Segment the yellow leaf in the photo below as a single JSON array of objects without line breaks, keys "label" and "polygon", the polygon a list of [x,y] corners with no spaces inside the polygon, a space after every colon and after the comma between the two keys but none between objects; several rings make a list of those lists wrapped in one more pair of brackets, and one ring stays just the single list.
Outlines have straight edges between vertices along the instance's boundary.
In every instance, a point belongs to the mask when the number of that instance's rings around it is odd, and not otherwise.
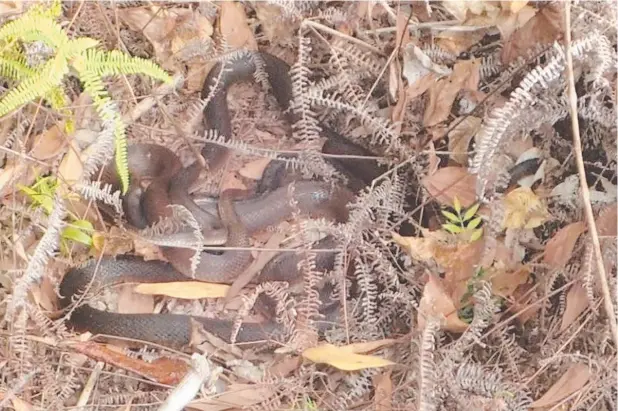
[{"label": "yellow leaf", "polygon": [[547,219],[549,214],[545,206],[536,195],[529,187],[520,187],[507,194],[503,201],[505,212],[503,223],[503,228],[524,228],[529,229],[537,227],[543,224]]},{"label": "yellow leaf", "polygon": [[435,241],[431,238],[403,237],[393,231],[392,236],[394,241],[399,245],[405,249],[407,253],[415,259],[422,261],[427,261],[432,259],[434,254],[434,247]]},{"label": "yellow leaf", "polygon": [[393,339],[381,339],[383,340],[355,343],[349,344],[340,348],[352,353],[365,353],[369,352],[374,351],[385,346],[389,346],[395,343],[397,341]]},{"label": "yellow leaf", "polygon": [[141,294],[160,295],[165,295],[170,297],[186,299],[217,298],[225,297],[230,287],[229,285],[194,281],[180,282],[159,283],[145,284],[140,284],[135,287],[134,291]]},{"label": "yellow leaf", "polygon": [[503,9],[508,10],[513,13],[517,13],[527,5],[528,1],[529,0],[511,0],[507,1],[501,1],[501,5]]},{"label": "yellow leaf", "polygon": [[303,357],[315,363],[325,363],[345,371],[353,371],[362,369],[383,367],[396,364],[393,362],[379,357],[367,355],[355,354],[345,347],[338,347],[328,343],[307,349],[302,354]]},{"label": "yellow leaf", "polygon": [[98,232],[94,232],[92,236],[92,245],[95,250],[99,252],[103,250],[103,247],[105,243],[105,239],[104,235]]},{"label": "yellow leaf", "polygon": [[419,304],[419,314],[417,320],[419,329],[424,329],[426,322],[426,317],[434,315],[442,315],[446,318],[446,322],[441,328],[449,331],[461,333],[468,328],[468,324],[459,319],[456,307],[452,299],[447,293],[443,286],[442,281],[434,275],[430,275],[423,291],[423,295]]}]

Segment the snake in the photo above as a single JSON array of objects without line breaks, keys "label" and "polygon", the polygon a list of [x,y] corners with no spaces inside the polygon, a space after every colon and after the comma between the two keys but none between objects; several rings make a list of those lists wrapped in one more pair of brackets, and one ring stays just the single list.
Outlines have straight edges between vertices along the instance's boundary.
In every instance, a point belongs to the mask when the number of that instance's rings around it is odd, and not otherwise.
[{"label": "snake", "polygon": [[[218,254],[202,252],[199,264],[194,272],[189,261],[195,250],[179,247],[161,247],[165,260],[148,260],[136,255],[105,256],[69,269],[62,279],[59,288],[61,308],[67,311],[66,322],[76,331],[88,331],[93,334],[151,343],[174,348],[189,348],[197,326],[227,342],[252,343],[263,341],[279,341],[285,337],[285,328],[270,317],[260,323],[244,322],[237,328],[232,320],[169,313],[147,314],[127,314],[100,310],[80,301],[98,289],[125,283],[161,283],[193,280],[231,284],[252,260],[250,252],[245,249],[252,234],[290,218],[296,212],[313,216],[327,216],[340,223],[347,220],[347,204],[355,198],[354,190],[365,186],[386,170],[373,159],[332,160],[331,164],[351,178],[350,187],[314,180],[294,180],[279,187],[264,189],[256,196],[243,198],[224,192],[218,197],[195,202],[188,190],[205,167],[212,171],[219,169],[230,153],[230,148],[207,142],[200,152],[205,162],[196,161],[185,168],[172,151],[161,145],[140,143],[128,146],[128,166],[131,177],[131,185],[122,200],[123,211],[129,224],[141,229],[156,223],[171,213],[169,205],[178,204],[185,206],[200,223],[207,244],[225,244],[224,251]],[[227,141],[232,137],[232,128],[227,99],[229,87],[240,82],[254,81],[257,69],[266,74],[270,91],[292,125],[296,119],[291,106],[293,91],[289,65],[281,59],[263,51],[245,51],[235,58],[218,61],[208,73],[200,97],[209,99],[203,111],[205,126],[214,130]],[[285,252],[271,259],[252,282],[279,281],[295,282],[303,278],[298,268],[301,256],[293,252]],[[371,152],[321,124],[326,140],[322,148],[322,153],[373,156]],[[324,318],[316,323],[319,332],[332,325],[336,304],[324,303]],[[101,180],[118,188],[121,181],[112,163],[102,169]],[[316,253],[315,265],[319,269],[328,269],[334,265],[334,252]],[[315,249],[330,249],[336,244],[328,237],[314,245]],[[272,162],[265,174],[277,175],[282,168],[283,162]]]}]

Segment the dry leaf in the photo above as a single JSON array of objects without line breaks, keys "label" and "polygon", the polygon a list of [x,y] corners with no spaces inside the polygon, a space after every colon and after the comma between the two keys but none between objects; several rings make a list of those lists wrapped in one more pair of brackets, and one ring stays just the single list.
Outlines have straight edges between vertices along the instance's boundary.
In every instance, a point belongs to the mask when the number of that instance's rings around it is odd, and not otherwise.
[{"label": "dry leaf", "polygon": [[259,1],[261,2],[256,2],[251,6],[255,8],[257,20],[261,23],[262,32],[268,41],[272,43],[276,40],[278,44],[284,45],[292,42],[294,37],[293,32],[298,28],[297,25],[291,24],[281,24],[282,20],[281,7],[275,4],[271,4]]},{"label": "dry leaf", "polygon": [[242,177],[254,180],[258,180],[262,178],[263,173],[265,169],[271,160],[268,158],[262,158],[249,162],[242,167],[238,172]]},{"label": "dry leaf", "polygon": [[464,0],[445,1],[442,5],[446,10],[452,14],[455,18],[461,22],[465,22],[473,15],[479,16],[482,15],[490,19],[497,17],[500,11],[500,4],[494,1],[474,0],[476,1]]},{"label": "dry leaf", "polygon": [[179,282],[138,284],[134,289],[135,293],[150,295],[164,295],[175,298],[187,299],[220,298],[226,295],[230,287],[229,285],[194,281],[183,281]]},{"label": "dry leaf", "polygon": [[534,17],[538,10],[533,7],[525,5],[515,12],[511,10],[503,10],[498,16],[495,23],[501,34],[502,40],[507,40],[513,33],[515,31],[525,25],[530,19]]},{"label": "dry leaf", "polygon": [[589,302],[586,291],[582,285],[577,281],[570,289],[566,297],[566,306],[563,314],[559,331],[562,332],[567,329],[588,306]]},{"label": "dry leaf", "polygon": [[613,203],[615,204],[605,207],[599,214],[599,215],[595,221],[597,229],[599,236],[617,236],[617,225],[618,203]]},{"label": "dry leaf", "polygon": [[222,179],[221,186],[221,192],[230,189],[235,189],[239,190],[246,191],[247,189],[246,185],[237,177],[235,173],[226,173]]},{"label": "dry leaf", "polygon": [[527,0],[501,0],[501,6],[503,10],[507,10],[513,13],[517,13],[519,12],[524,8],[525,8],[529,1]]},{"label": "dry leaf", "polygon": [[545,206],[534,192],[529,187],[519,187],[506,195],[503,201],[505,212],[503,224],[503,228],[512,228],[517,229],[522,228],[531,229],[542,225],[548,219],[549,214]]},{"label": "dry leaf", "polygon": [[41,160],[46,160],[58,155],[65,145],[66,139],[63,130],[64,127],[60,125],[55,125],[50,128],[36,137],[30,155],[35,158]]},{"label": "dry leaf", "polygon": [[70,147],[67,153],[63,158],[60,164],[58,171],[58,176],[59,180],[71,184],[77,182],[80,178],[82,174],[83,168],[83,163],[80,157],[80,152],[78,148],[75,144],[70,144]]},{"label": "dry leaf", "polygon": [[468,148],[471,140],[479,130],[482,123],[482,119],[477,117],[467,116],[452,130],[448,133],[449,140],[448,149],[451,153],[450,158],[461,165],[466,167],[468,164]]},{"label": "dry leaf", "polygon": [[0,17],[4,17],[13,16],[19,14],[23,11],[23,8],[26,3],[20,0],[21,1],[4,1],[0,2]]},{"label": "dry leaf", "polygon": [[345,347],[340,347],[326,343],[310,348],[303,351],[302,356],[307,359],[315,363],[325,363],[345,371],[351,371],[370,368],[374,368],[387,366],[396,364],[390,361],[376,356],[356,354]]},{"label": "dry leaf", "polygon": [[127,284],[121,286],[118,295],[118,305],[117,312],[125,314],[153,313],[154,309],[154,299],[151,295],[137,294],[133,292],[131,285]]},{"label": "dry leaf", "polygon": [[546,393],[540,398],[532,403],[529,407],[538,408],[547,407],[560,401],[583,388],[590,378],[591,374],[590,366],[581,363],[577,363],[572,365]]},{"label": "dry leaf", "polygon": [[488,31],[487,29],[480,29],[482,30],[466,31],[458,31],[446,30],[436,33],[436,40],[437,46],[441,49],[454,55],[458,55],[467,50],[474,45],[479,43]]},{"label": "dry leaf", "polygon": [[374,400],[374,409],[377,411],[392,411],[392,396],[393,386],[391,378],[391,370],[389,369],[384,372],[373,377],[374,393],[375,391]]},{"label": "dry leaf", "polygon": [[556,3],[547,3],[543,4],[541,9],[519,29],[517,29],[505,44],[502,52],[501,59],[503,64],[507,65],[523,55],[525,57],[529,50],[535,47],[551,44],[562,36],[564,32],[564,4]]},{"label": "dry leaf", "polygon": [[493,293],[504,298],[509,299],[514,294],[518,287],[527,283],[530,275],[530,271],[527,267],[523,266],[516,270],[510,271],[505,270],[499,263],[497,266],[493,267],[488,270],[487,277],[491,283]]},{"label": "dry leaf", "polygon": [[466,323],[459,319],[456,306],[451,298],[446,292],[442,284],[440,279],[431,273],[423,291],[423,295],[419,304],[419,311],[417,319],[419,329],[424,329],[426,321],[425,318],[429,316],[443,315],[446,319],[446,323],[440,327],[445,330],[459,333],[464,331],[469,327]]},{"label": "dry leaf", "polygon": [[397,49],[406,48],[410,41],[410,32],[408,28],[408,16],[404,13],[399,12],[399,9],[396,19],[396,41],[395,48]]},{"label": "dry leaf", "polygon": [[576,222],[568,225],[559,230],[547,243],[544,255],[544,263],[548,264],[550,268],[560,268],[565,267],[572,255],[575,244],[580,235],[586,230],[586,226],[584,222]]},{"label": "dry leaf", "polygon": [[15,410],[16,411],[34,411],[35,408],[30,403],[20,399],[18,397],[12,396],[11,397],[11,401]]},{"label": "dry leaf", "polygon": [[404,237],[394,232],[392,232],[393,241],[405,249],[408,254],[417,260],[426,261],[433,259],[435,242],[432,238],[416,237]]},{"label": "dry leaf", "polygon": [[480,60],[474,58],[473,60],[459,61],[454,65],[452,74],[447,78],[439,80],[430,87],[429,92],[429,100],[424,115],[423,123],[425,127],[430,127],[447,120],[456,97],[460,90],[465,89],[476,90],[480,79],[480,75],[479,71],[480,65]]},{"label": "dry leaf", "polygon": [[403,57],[403,65],[402,74],[406,79],[410,88],[421,79],[432,73],[436,74],[435,78],[442,76],[451,74],[452,70],[444,66],[435,63],[417,46],[413,44],[409,44],[404,50]]},{"label": "dry leaf", "polygon": [[423,179],[423,185],[431,196],[435,198],[441,205],[452,205],[455,195],[464,207],[469,207],[476,202],[476,176],[469,173],[467,169],[463,167],[445,167],[440,169],[434,174]]},{"label": "dry leaf", "polygon": [[302,364],[302,357],[298,356],[290,356],[292,357],[287,357],[277,362],[273,365],[268,368],[268,374],[276,378],[282,378],[287,376],[298,369]]},{"label": "dry leaf", "polygon": [[398,132],[400,130],[402,123],[405,117],[407,104],[409,100],[407,93],[402,80],[401,79],[401,68],[398,60],[394,60],[389,66],[390,80],[395,87],[396,96],[395,97],[397,102],[392,111],[391,115],[391,119],[396,125]]},{"label": "dry leaf", "polygon": [[442,281],[442,285],[447,293],[453,300],[458,301],[467,289],[467,281],[473,277],[484,250],[484,241],[475,241],[471,243],[463,242],[452,245],[439,245],[434,248],[434,257],[436,261],[445,271],[445,275]]},{"label": "dry leaf", "polygon": [[175,385],[180,381],[187,371],[188,364],[184,361],[180,359],[172,359],[163,357],[150,362],[128,356],[119,348],[112,345],[105,345],[89,341],[76,341],[66,345],[72,350],[84,354],[93,359],[104,362],[110,365],[130,371],[161,384]]},{"label": "dry leaf", "polygon": [[[18,177],[22,176],[23,173],[26,172],[27,166],[26,162],[21,162],[16,165],[6,165],[0,169],[0,196],[4,196],[7,192],[13,190],[15,181]],[[24,185],[30,185],[34,180],[34,178],[30,179],[28,178],[29,182],[24,182]]]},{"label": "dry leaf", "polygon": [[56,310],[54,303],[57,299],[57,297],[54,286],[48,276],[44,276],[40,283],[33,285],[30,290],[31,290],[35,303],[47,311],[51,312]]},{"label": "dry leaf", "polygon": [[379,349],[388,346],[392,345],[397,341],[393,339],[383,339],[381,340],[364,342],[348,344],[348,345],[340,347],[340,348],[349,352],[356,353],[368,353]]},{"label": "dry leaf", "polygon": [[187,407],[193,409],[203,411],[216,411],[242,408],[244,409],[265,401],[272,397],[277,392],[272,384],[245,384],[233,383],[226,387],[226,391],[210,398],[205,398],[190,402]]},{"label": "dry leaf", "polygon": [[236,2],[222,2],[221,7],[219,21],[221,34],[225,39],[228,45],[233,49],[242,49],[257,50],[257,43],[253,35],[253,31],[249,27],[243,4]]},{"label": "dry leaf", "polygon": [[432,85],[434,85],[438,77],[435,73],[428,73],[416,81],[412,84],[408,85],[406,92],[408,100],[411,100],[421,95],[427,91]]},{"label": "dry leaf", "polygon": [[[193,60],[181,52],[210,42],[213,31],[212,25],[209,20],[196,10],[185,8],[167,8],[156,6],[144,7],[127,8],[117,15],[122,21],[135,31],[143,33],[153,46],[158,61],[164,69],[175,71],[181,63],[184,71],[188,62]],[[190,68],[199,63],[199,59],[195,58],[195,64],[188,64]]]}]

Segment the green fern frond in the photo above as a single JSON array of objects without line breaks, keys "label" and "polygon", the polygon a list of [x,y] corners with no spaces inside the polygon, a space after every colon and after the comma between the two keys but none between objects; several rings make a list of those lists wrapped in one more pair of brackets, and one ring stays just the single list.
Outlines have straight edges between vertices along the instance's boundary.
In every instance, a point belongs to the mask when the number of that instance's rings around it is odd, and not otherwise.
[{"label": "green fern frond", "polygon": [[[128,144],[127,142],[125,124],[119,116],[115,122],[115,162],[117,171],[123,188],[129,186],[128,157]],[[125,188],[122,192],[126,192]]]},{"label": "green fern frond", "polygon": [[59,112],[63,116],[65,117],[65,123],[64,128],[67,133],[73,133],[75,124],[72,117],[73,113],[67,106],[68,106],[70,102],[69,98],[61,86],[54,86],[49,92],[44,95],[44,98],[52,108]]},{"label": "green fern frond", "polygon": [[0,76],[12,80],[22,80],[29,77],[33,76],[35,74],[35,70],[28,66],[24,57],[22,56],[6,56],[4,55],[0,57]]},{"label": "green fern frond", "polygon": [[54,0],[50,2],[41,2],[36,4],[29,8],[25,15],[29,15],[41,17],[51,19],[56,19],[61,15],[62,11],[62,5],[60,0]]},{"label": "green fern frond", "polygon": [[40,71],[31,77],[27,78],[16,87],[9,91],[0,101],[0,117],[5,115],[24,104],[37,98],[45,96],[54,87],[61,83],[64,76],[68,73],[69,69],[66,57],[60,53],[44,64]]},{"label": "green fern frond", "polygon": [[37,15],[26,15],[3,26],[0,30],[0,39],[9,42],[16,38],[26,42],[41,41],[59,51],[70,42],[68,35],[63,30],[61,26],[54,20]]},{"label": "green fern frond", "polygon": [[[40,5],[34,6],[20,18],[5,25],[0,30],[0,75],[21,83],[7,93],[0,100],[0,118],[20,106],[39,97],[43,97],[52,107],[68,117],[67,127],[71,127],[71,111],[66,109],[69,100],[61,86],[63,78],[71,68],[75,69],[86,91],[91,97],[96,110],[102,120],[114,122],[115,151],[116,163],[124,193],[128,189],[129,179],[127,153],[127,140],[125,126],[118,111],[110,109],[111,98],[103,83],[103,77],[122,74],[144,74],[169,84],[173,81],[169,74],[149,60],[133,57],[118,51],[107,52],[95,49],[99,41],[86,37],[71,40],[55,18],[61,15],[61,4],[59,0],[53,0],[51,7]],[[20,44],[17,40],[24,42],[40,41],[54,48],[55,56],[40,66],[35,68],[29,66],[20,48]]]},{"label": "green fern frond", "polygon": [[113,75],[128,74],[144,74],[169,84],[172,80],[171,76],[152,61],[137,57],[136,58],[116,50],[110,52],[106,52],[94,49],[91,49],[86,52],[85,58],[88,69],[102,77]]},{"label": "green fern frond", "polygon": [[59,86],[55,86],[48,92],[44,96],[45,99],[53,109],[61,111],[69,104],[69,100],[66,94],[63,89]]},{"label": "green fern frond", "polygon": [[89,70],[88,62],[85,58],[81,57],[74,61],[74,66],[77,70],[85,91],[90,95],[98,115],[105,120],[110,120],[114,122],[115,154],[115,160],[118,174],[121,181],[124,194],[129,185],[129,180],[127,150],[127,144],[126,132],[124,123],[118,113],[107,109],[108,104],[111,100],[109,94],[105,88],[101,76],[93,70]]},{"label": "green fern frond", "polygon": [[71,52],[70,59],[74,56],[81,55],[89,49],[93,49],[101,43],[99,41],[88,37],[82,37],[70,41],[69,48]]}]

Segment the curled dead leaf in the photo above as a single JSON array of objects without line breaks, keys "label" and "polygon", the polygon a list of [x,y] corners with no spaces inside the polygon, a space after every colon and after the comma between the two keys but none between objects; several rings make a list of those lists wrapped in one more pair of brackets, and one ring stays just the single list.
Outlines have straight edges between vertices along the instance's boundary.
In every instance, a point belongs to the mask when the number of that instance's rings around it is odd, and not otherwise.
[{"label": "curled dead leaf", "polygon": [[448,133],[449,141],[448,146],[451,159],[463,166],[467,166],[468,160],[468,149],[470,141],[476,134],[480,128],[482,122],[481,118],[470,116],[468,116],[455,126],[455,128]]},{"label": "curled dead leaf", "polygon": [[423,179],[423,185],[431,196],[435,198],[441,205],[449,205],[453,204],[454,198],[458,198],[462,206],[469,207],[476,202],[476,176],[469,173],[467,169],[463,167],[445,167],[440,169],[434,174]]},{"label": "curled dead leaf", "polygon": [[429,127],[436,125],[446,120],[450,114],[452,105],[460,90],[465,89],[476,90],[480,79],[480,60],[474,59],[473,60],[459,61],[454,65],[452,74],[448,77],[437,81],[429,88],[429,100],[424,115],[423,122],[424,126]]},{"label": "curled dead leaf", "polygon": [[534,47],[551,44],[563,35],[564,31],[564,4],[559,2],[543,4],[538,12],[531,18],[520,28],[513,33],[505,44],[502,52],[501,59],[503,64],[509,64],[521,56],[526,56],[526,53]]},{"label": "curled dead leaf", "polygon": [[601,211],[595,221],[597,228],[599,236],[617,236],[617,227],[618,207],[618,203],[615,203],[606,207]]},{"label": "curled dead leaf", "polygon": [[267,400],[277,393],[276,389],[273,385],[265,384],[247,384],[233,383],[226,387],[225,392],[212,397],[193,401],[188,404],[188,408],[192,410],[211,411],[220,411],[234,409],[243,409],[263,402]]},{"label": "curled dead leaf", "polygon": [[433,257],[435,241],[431,238],[413,237],[403,237],[393,231],[392,236],[394,241],[399,245],[405,249],[408,254],[417,260],[424,261],[430,261]]},{"label": "curled dead leaf", "polygon": [[519,187],[506,195],[503,200],[505,212],[503,223],[503,228],[512,228],[517,229],[521,228],[530,229],[540,226],[547,220],[549,214],[545,206],[537,195],[528,187]]},{"label": "curled dead leaf", "polygon": [[451,298],[447,293],[442,285],[441,280],[431,273],[427,282],[424,287],[423,294],[419,304],[419,313],[417,318],[418,328],[423,329],[426,323],[425,318],[429,316],[437,316],[442,315],[446,318],[446,322],[440,327],[445,330],[459,333],[464,331],[468,328],[468,324],[459,319],[456,306]]},{"label": "curled dead leaf", "polygon": [[544,255],[544,262],[553,268],[565,267],[572,255],[575,244],[580,235],[585,231],[586,227],[585,222],[576,222],[567,225],[559,230],[547,243]]},{"label": "curled dead leaf", "polygon": [[393,385],[391,377],[391,370],[389,369],[384,372],[373,377],[373,383],[375,391],[374,402],[374,409],[377,411],[392,411],[392,401]]},{"label": "curled dead leaf", "polygon": [[65,145],[66,141],[63,129],[64,127],[59,125],[55,125],[50,128],[36,137],[30,154],[34,158],[41,160],[46,160],[58,155]]},{"label": "curled dead leaf", "polygon": [[550,406],[564,399],[570,395],[582,389],[591,377],[591,371],[588,365],[580,363],[576,363],[571,365],[569,369],[564,373],[561,376],[543,396],[530,405],[531,408],[541,408]]},{"label": "curled dead leaf", "polygon": [[237,49],[246,48],[250,50],[257,50],[257,43],[253,35],[253,32],[249,26],[243,4],[236,2],[222,2],[221,7],[219,21],[221,34],[225,38],[228,45],[233,49]]},{"label": "curled dead leaf", "polygon": [[263,158],[253,161],[249,162],[242,167],[238,172],[242,177],[254,180],[258,180],[262,178],[263,173],[265,169],[271,160],[268,158]]},{"label": "curled dead leaf", "polygon": [[562,332],[567,329],[588,306],[589,302],[586,291],[582,285],[578,282],[571,287],[566,297],[566,306],[561,321],[559,332]]}]

